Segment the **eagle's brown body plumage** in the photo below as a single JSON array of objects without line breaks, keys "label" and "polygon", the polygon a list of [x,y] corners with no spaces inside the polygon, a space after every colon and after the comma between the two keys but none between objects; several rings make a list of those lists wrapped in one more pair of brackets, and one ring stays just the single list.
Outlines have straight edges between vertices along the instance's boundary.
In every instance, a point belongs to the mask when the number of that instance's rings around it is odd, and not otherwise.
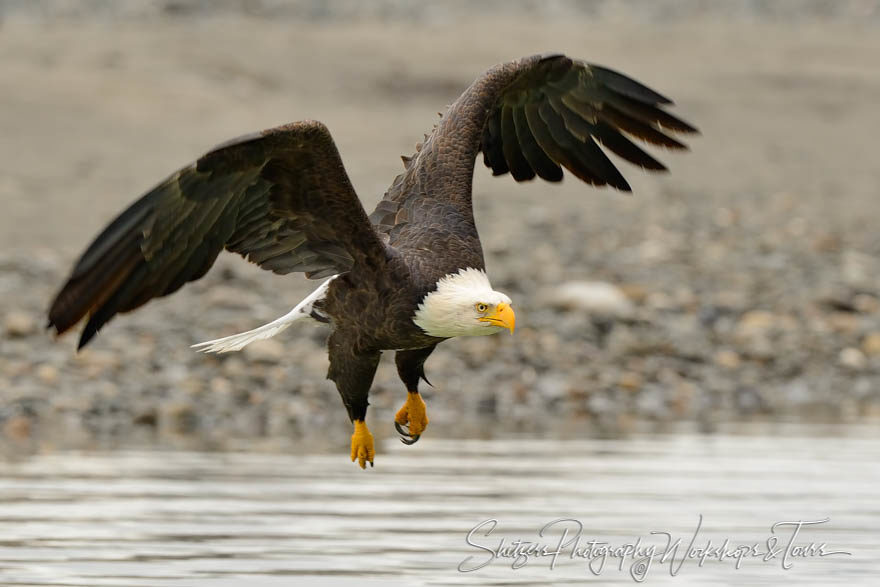
[{"label": "eagle's brown body plumage", "polygon": [[405,172],[396,178],[375,211],[368,218],[348,178],[328,130],[319,122],[298,122],[234,140],[215,149],[161,183],[113,221],[86,250],[49,309],[49,325],[61,334],[87,316],[79,346],[84,346],[115,313],[131,311],[152,298],[167,295],[205,274],[224,247],[275,273],[303,272],[310,278],[338,275],[316,307],[331,322],[329,378],[335,381],[352,420],[364,420],[369,390],[381,351],[395,348],[398,371],[408,390],[416,393],[425,360],[441,338],[428,335],[412,321],[417,306],[445,275],[467,268],[484,269],[483,255],[472,212],[471,193],[474,164],[479,152],[495,175],[510,173],[518,182],[538,176],[549,181],[561,181],[564,167],[584,182],[629,190],[628,184],[598,145],[644,168],[662,171],[665,167],[630,141],[623,133],[670,148],[685,148],[666,132],[694,132],[691,126],[660,109],[671,101],[621,74],[559,55],[534,56],[496,66],[478,78],[448,110],[412,158],[404,158]]}]

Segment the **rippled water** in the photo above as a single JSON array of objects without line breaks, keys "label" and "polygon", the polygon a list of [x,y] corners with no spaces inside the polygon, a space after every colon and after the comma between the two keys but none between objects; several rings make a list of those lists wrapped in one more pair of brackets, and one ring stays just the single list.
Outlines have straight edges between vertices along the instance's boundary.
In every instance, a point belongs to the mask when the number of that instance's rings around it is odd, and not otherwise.
[{"label": "rippled water", "polygon": [[[514,571],[510,559],[498,559],[471,573],[456,570],[469,555],[469,567],[490,560],[487,550],[466,544],[468,531],[488,518],[499,521],[490,538],[477,532],[471,541],[488,549],[500,539],[537,541],[556,547],[564,524],[573,537],[575,522],[560,523],[541,540],[537,530],[557,518],[573,518],[583,525],[579,546],[594,538],[620,546],[641,537],[644,546],[666,542],[650,531],[667,531],[687,545],[703,515],[697,546],[729,539],[733,545],[757,542],[764,547],[774,521],[831,519],[828,523],[802,530],[796,543],[825,542],[828,550],[844,550],[852,555],[793,558],[793,568],[784,571],[781,559],[746,558],[738,571],[733,560],[686,561],[673,579],[669,563],[654,562],[647,572],[649,584],[720,584],[872,584],[880,572],[878,489],[880,485],[880,437],[874,430],[849,428],[842,437],[650,435],[622,440],[547,441],[537,440],[443,441],[426,438],[411,448],[392,440],[383,444],[375,469],[361,472],[341,454],[282,455],[237,453],[156,452],[55,453],[0,464],[0,582],[19,585],[160,586],[334,584],[350,582],[403,585],[572,583],[631,584],[632,556],[621,567],[612,558],[596,576],[566,548],[551,570],[549,557],[538,557]],[[780,547],[791,532],[782,531]]]}]

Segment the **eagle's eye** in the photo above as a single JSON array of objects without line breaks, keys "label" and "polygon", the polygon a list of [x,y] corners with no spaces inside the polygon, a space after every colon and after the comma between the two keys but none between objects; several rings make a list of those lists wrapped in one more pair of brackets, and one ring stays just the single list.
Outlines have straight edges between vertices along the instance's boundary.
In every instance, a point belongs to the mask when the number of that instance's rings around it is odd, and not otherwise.
[{"label": "eagle's eye", "polygon": [[483,313],[487,311],[488,307],[487,304],[483,303],[477,303],[476,305],[476,309],[479,313]]}]

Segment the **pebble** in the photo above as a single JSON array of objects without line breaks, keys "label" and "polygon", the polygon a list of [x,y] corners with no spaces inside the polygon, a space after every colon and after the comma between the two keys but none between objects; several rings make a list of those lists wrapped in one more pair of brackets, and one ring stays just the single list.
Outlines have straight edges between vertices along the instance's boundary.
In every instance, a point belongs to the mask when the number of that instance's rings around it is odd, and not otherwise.
[{"label": "pebble", "polygon": [[880,332],[871,332],[865,336],[862,342],[862,351],[869,356],[880,356]]},{"label": "pebble", "polygon": [[740,366],[741,362],[739,354],[734,351],[727,349],[722,349],[715,353],[713,359],[716,364],[726,369],[735,369]]},{"label": "pebble", "polygon": [[622,373],[618,380],[618,385],[622,388],[628,391],[639,391],[642,387],[644,383],[643,376],[636,372],[628,371],[623,373]]},{"label": "pebble", "polygon": [[146,409],[136,412],[133,418],[133,424],[140,426],[145,426],[155,428],[158,424],[158,414],[154,408],[146,408]]},{"label": "pebble", "polygon": [[875,296],[864,294],[858,294],[853,297],[853,307],[859,312],[865,314],[871,314],[880,312],[880,300]]},{"label": "pebble", "polygon": [[212,393],[220,395],[230,395],[234,390],[234,385],[228,378],[216,376],[211,379],[209,386]]},{"label": "pebble", "polygon": [[643,284],[633,283],[628,283],[620,285],[620,290],[633,302],[637,304],[642,304],[650,293],[651,293],[649,288]]},{"label": "pebble", "polygon": [[204,381],[199,376],[193,375],[188,375],[179,381],[178,386],[180,390],[188,394],[197,394],[204,390]]},{"label": "pebble", "polygon": [[695,384],[685,381],[681,381],[674,387],[674,394],[672,398],[671,407],[679,417],[685,417],[692,413],[693,407],[693,399],[698,396],[699,390]]},{"label": "pebble", "polygon": [[58,383],[59,379],[59,373],[57,368],[52,365],[44,364],[37,367],[35,374],[42,382],[48,385],[54,385]]},{"label": "pebble", "polygon": [[740,336],[749,336],[756,333],[762,333],[771,329],[777,325],[777,319],[776,315],[770,312],[761,310],[752,310],[744,314],[740,319],[737,325],[737,331]]},{"label": "pebble", "polygon": [[247,360],[257,362],[272,364],[277,363],[283,359],[286,355],[285,347],[283,343],[275,339],[257,340],[245,347],[242,352]]},{"label": "pebble", "polygon": [[848,334],[856,332],[860,327],[861,321],[861,317],[857,314],[846,312],[832,312],[827,317],[827,322],[830,327],[839,333]]},{"label": "pebble", "polygon": [[634,307],[624,291],[611,283],[590,281],[570,281],[562,284],[551,291],[545,292],[544,297],[554,308],[567,311],[582,311],[595,316],[617,318],[625,318],[633,315]]},{"label": "pebble", "polygon": [[247,366],[241,352],[234,352],[221,355],[220,354],[216,360],[222,361],[221,366],[221,370],[226,377],[233,379],[244,377],[247,372]]},{"label": "pebble", "polygon": [[793,331],[797,328],[797,322],[789,316],[776,314],[763,310],[753,310],[744,314],[737,323],[734,329],[733,338],[745,354],[753,358],[763,360],[769,360],[775,357],[781,350],[780,335]]},{"label": "pebble", "polygon": [[639,414],[653,418],[662,419],[668,414],[669,409],[666,395],[661,387],[657,385],[652,385],[640,393],[636,399],[636,408]]},{"label": "pebble", "polygon": [[840,351],[838,359],[840,364],[845,367],[855,370],[860,370],[865,368],[867,364],[867,360],[865,354],[859,349],[853,347],[849,347]]},{"label": "pebble", "polygon": [[663,291],[658,291],[648,294],[645,298],[644,303],[653,310],[658,312],[673,311],[678,309],[678,304],[674,297]]},{"label": "pebble", "polygon": [[176,434],[188,434],[193,432],[198,425],[198,415],[197,411],[192,404],[186,403],[176,403],[164,407],[161,417],[164,426]]},{"label": "pebble", "polygon": [[880,262],[874,256],[855,250],[845,250],[842,255],[841,264],[841,274],[846,284],[854,288],[861,289],[870,289],[874,287],[878,284],[877,276],[880,275]]},{"label": "pebble", "polygon": [[28,336],[32,334],[36,331],[36,321],[30,313],[19,311],[11,311],[5,316],[4,323],[4,328],[7,335],[12,338],[19,338]]},{"label": "pebble", "polygon": [[[92,376],[100,374],[104,371],[110,369],[114,369],[120,365],[121,357],[120,353],[108,351],[86,348],[75,354],[75,360],[87,368]],[[174,368],[176,363],[169,365],[169,368]]]},{"label": "pebble", "polygon": [[3,424],[3,432],[6,437],[19,442],[26,440],[31,436],[33,429],[33,421],[31,417],[19,415],[7,419]]}]

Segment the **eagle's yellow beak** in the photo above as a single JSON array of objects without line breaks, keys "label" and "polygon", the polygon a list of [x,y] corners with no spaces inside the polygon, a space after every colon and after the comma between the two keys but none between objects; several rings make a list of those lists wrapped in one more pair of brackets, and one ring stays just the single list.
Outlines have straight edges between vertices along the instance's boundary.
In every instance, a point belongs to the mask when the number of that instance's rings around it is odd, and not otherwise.
[{"label": "eagle's yellow beak", "polygon": [[495,312],[489,315],[479,318],[480,321],[488,322],[495,326],[506,328],[513,334],[515,326],[515,313],[509,304],[501,302],[495,307]]}]

